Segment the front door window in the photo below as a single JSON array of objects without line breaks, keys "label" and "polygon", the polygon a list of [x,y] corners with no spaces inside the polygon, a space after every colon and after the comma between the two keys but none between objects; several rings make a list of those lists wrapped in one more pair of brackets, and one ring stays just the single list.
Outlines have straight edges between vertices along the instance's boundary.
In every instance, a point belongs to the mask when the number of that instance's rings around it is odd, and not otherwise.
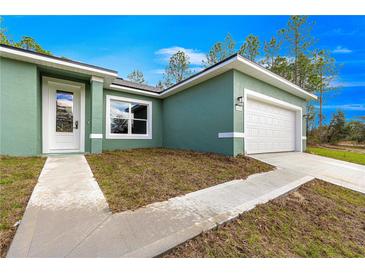
[{"label": "front door window", "polygon": [[56,132],[70,133],[73,132],[73,122],[74,124],[73,117],[73,93],[70,92],[57,90],[56,93]]}]

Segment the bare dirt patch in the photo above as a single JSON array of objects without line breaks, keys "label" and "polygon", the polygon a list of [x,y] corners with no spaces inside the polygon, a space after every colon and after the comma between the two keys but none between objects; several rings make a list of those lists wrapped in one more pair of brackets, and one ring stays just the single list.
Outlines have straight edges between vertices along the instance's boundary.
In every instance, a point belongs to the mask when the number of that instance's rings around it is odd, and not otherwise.
[{"label": "bare dirt patch", "polygon": [[353,152],[361,153],[365,154],[365,146],[357,145],[337,144],[339,145],[323,144],[322,147],[339,150]]},{"label": "bare dirt patch", "polygon": [[158,148],[152,148],[150,149],[136,149],[121,151],[106,152],[98,155],[87,155],[87,159],[96,178],[113,212],[118,212],[132,209],[136,209],[154,202],[163,201],[181,195],[228,181],[236,179],[242,179],[254,173],[270,171],[272,167],[266,164],[250,158],[241,156],[235,158],[209,153],[202,153],[189,151]]}]

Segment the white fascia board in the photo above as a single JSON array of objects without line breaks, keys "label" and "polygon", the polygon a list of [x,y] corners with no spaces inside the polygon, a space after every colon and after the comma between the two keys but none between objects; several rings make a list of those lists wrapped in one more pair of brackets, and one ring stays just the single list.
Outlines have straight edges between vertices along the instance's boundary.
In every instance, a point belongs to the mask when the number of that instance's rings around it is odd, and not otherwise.
[{"label": "white fascia board", "polygon": [[121,86],[113,84],[111,84],[108,89],[119,91],[122,91],[128,93],[143,95],[151,97],[161,97],[161,94],[157,93],[150,92],[141,90],[128,87]]},{"label": "white fascia board", "polygon": [[9,48],[0,47],[0,56],[26,62],[34,63],[36,64],[68,70],[84,73],[91,75],[94,75],[104,77],[110,77],[115,78],[118,76],[117,73],[88,66],[67,61],[68,60],[61,60],[50,57],[44,56]]},{"label": "white fascia board", "polygon": [[236,69],[246,74],[270,84],[286,91],[297,96],[307,99],[312,99],[317,100],[317,96],[306,91],[298,86],[276,74],[256,64],[245,59],[240,56],[237,56],[237,60],[240,61],[236,63],[237,68]]}]

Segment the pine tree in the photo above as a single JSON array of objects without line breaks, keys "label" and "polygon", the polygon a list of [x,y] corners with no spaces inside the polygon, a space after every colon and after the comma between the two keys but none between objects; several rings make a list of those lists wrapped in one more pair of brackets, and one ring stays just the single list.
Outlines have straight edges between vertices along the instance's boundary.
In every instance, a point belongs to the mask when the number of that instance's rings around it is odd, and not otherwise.
[{"label": "pine tree", "polygon": [[275,60],[279,54],[281,48],[282,42],[275,37],[274,36],[267,42],[266,40],[264,43],[264,47],[263,49],[265,54],[265,58],[262,64],[269,69],[272,69],[275,62]]},{"label": "pine tree", "polygon": [[311,32],[314,22],[308,22],[308,16],[291,16],[287,24],[287,27],[279,31],[279,32],[284,38],[288,45],[289,53],[293,56],[294,60],[294,66],[293,77],[292,81],[299,86],[302,80],[300,78],[302,73],[301,70],[303,67],[300,62],[301,62],[300,58],[308,55],[308,51],[314,43],[314,41],[311,35]]},{"label": "pine tree", "polygon": [[229,32],[225,38],[224,42],[216,42],[211,48],[206,56],[206,60],[202,60],[204,61],[202,62],[204,67],[208,67],[217,63],[221,61],[234,54],[236,42],[233,39]]},{"label": "pine tree", "polygon": [[156,85],[156,88],[160,89],[158,90],[163,90],[164,89],[164,85],[162,81],[160,79]]},{"label": "pine tree", "polygon": [[252,61],[255,61],[256,58],[259,54],[260,46],[260,42],[258,37],[252,34],[250,34],[246,39],[239,50],[239,54],[243,56]]},{"label": "pine tree", "polygon": [[7,45],[11,45],[13,44],[12,42],[8,37],[6,28],[3,27],[3,19],[4,18],[0,17],[0,43],[3,44]]},{"label": "pine tree", "polygon": [[29,50],[44,54],[51,55],[51,52],[44,49],[36,42],[34,38],[27,36],[23,36],[21,40],[17,43],[14,44],[14,46],[28,50]]},{"label": "pine tree", "polygon": [[336,78],[339,69],[336,65],[334,58],[330,56],[329,52],[324,50],[316,50],[314,54],[312,61],[312,69],[313,67],[312,74],[310,80],[310,84],[311,88],[317,92],[319,100],[319,125],[320,129],[323,125],[324,118],[323,113],[324,93],[334,89],[332,85],[332,81]]},{"label": "pine tree", "polygon": [[129,73],[127,77],[130,81],[141,84],[146,84],[146,82],[144,78],[144,75],[142,71],[135,69],[137,70],[133,70],[130,74]]},{"label": "pine tree", "polygon": [[173,54],[170,58],[169,63],[165,70],[164,77],[164,86],[167,87],[171,86],[183,80],[189,76],[191,75],[189,56],[182,51],[178,51],[177,53]]}]

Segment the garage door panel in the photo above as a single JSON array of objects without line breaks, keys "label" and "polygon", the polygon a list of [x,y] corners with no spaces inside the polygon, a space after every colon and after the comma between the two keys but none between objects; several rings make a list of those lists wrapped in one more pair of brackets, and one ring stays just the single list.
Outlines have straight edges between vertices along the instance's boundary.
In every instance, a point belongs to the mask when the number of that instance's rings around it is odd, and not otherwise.
[{"label": "garage door panel", "polygon": [[290,110],[266,103],[251,99],[248,99],[247,103],[247,107],[245,125],[246,130],[245,135],[246,150],[247,154],[258,153],[288,151],[295,151],[295,134],[296,136],[295,127],[296,120],[295,112]]}]

